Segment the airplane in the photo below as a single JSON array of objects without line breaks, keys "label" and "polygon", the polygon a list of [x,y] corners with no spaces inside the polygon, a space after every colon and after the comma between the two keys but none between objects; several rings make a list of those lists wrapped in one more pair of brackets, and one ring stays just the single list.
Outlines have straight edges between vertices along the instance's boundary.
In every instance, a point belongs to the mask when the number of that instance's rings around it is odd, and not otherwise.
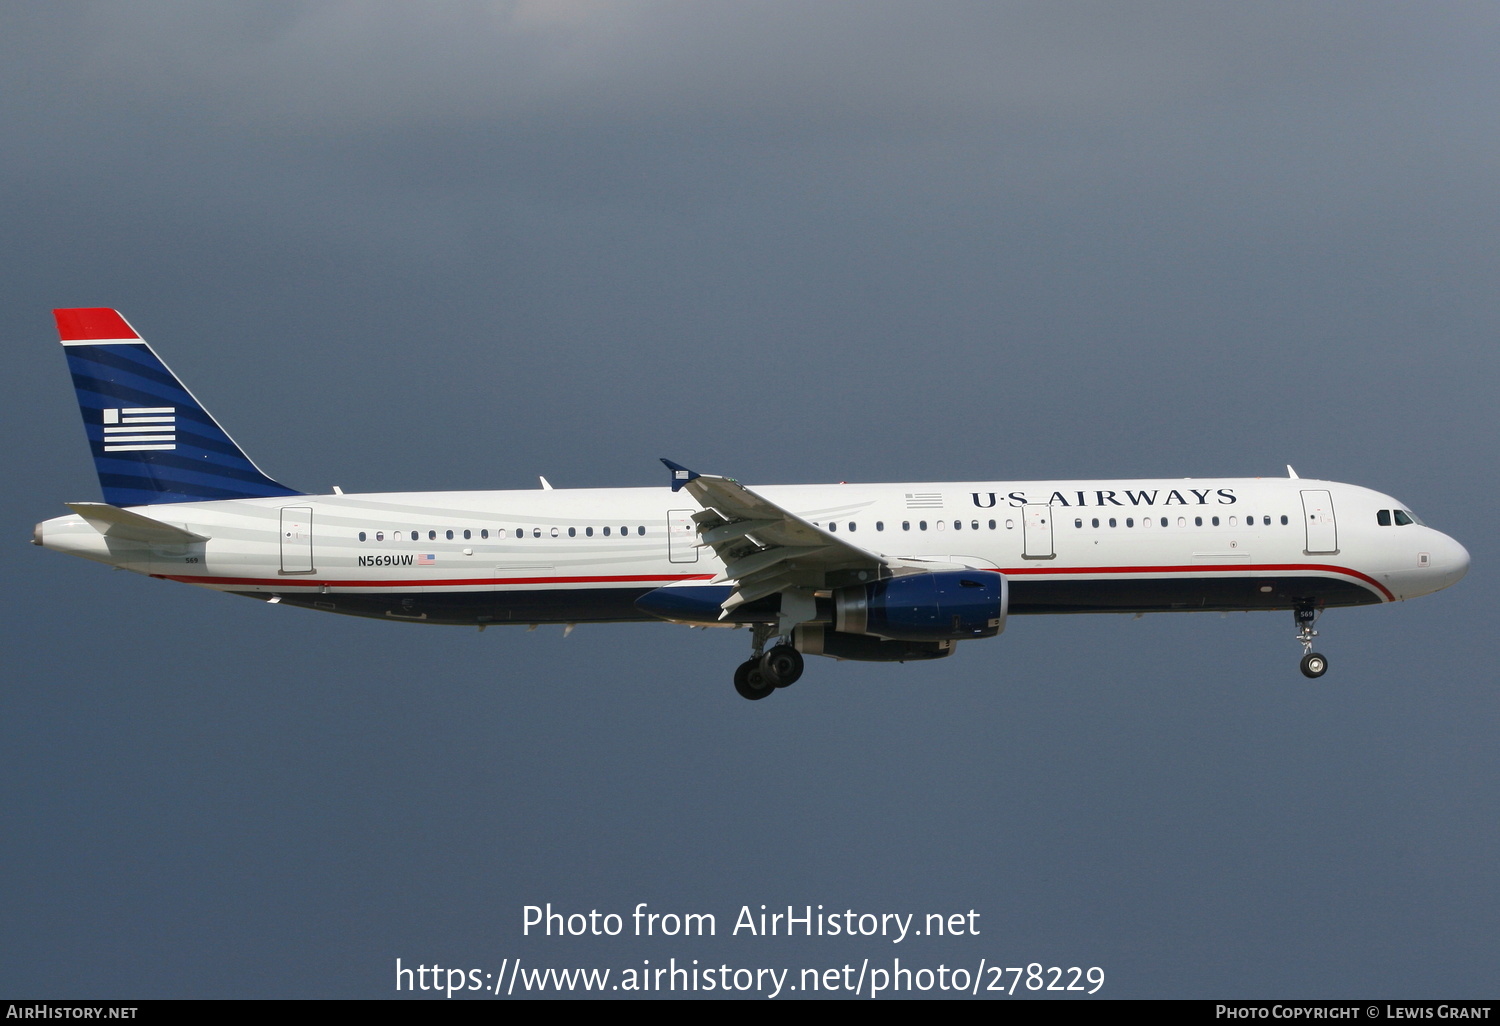
[{"label": "airplane", "polygon": [[1305,677],[1322,677],[1329,661],[1312,647],[1317,617],[1327,608],[1401,601],[1445,589],[1466,575],[1470,555],[1458,541],[1425,525],[1403,502],[1364,487],[1298,477],[1256,478],[748,486],[667,460],[670,488],[553,489],[543,478],[537,490],[307,494],[281,484],[261,472],[119,313],[104,307],[54,310],[105,501],[67,503],[73,514],[36,524],[32,543],[146,575],[287,605],[394,621],[474,626],[646,621],[749,629],[753,653],[733,674],[738,694],[757,701],[800,679],[806,654],[865,661],[918,661],[950,656],[958,642],[999,636],[1012,614],[1292,610]]}]

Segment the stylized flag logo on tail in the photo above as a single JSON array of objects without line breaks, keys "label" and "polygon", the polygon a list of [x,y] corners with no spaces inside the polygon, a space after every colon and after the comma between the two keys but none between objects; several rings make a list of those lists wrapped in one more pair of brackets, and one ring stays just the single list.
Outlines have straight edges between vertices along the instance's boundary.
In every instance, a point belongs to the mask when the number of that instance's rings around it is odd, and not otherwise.
[{"label": "stylized flag logo on tail", "polygon": [[54,310],[106,502],[117,506],[300,495],[263,474],[124,319],[115,311],[104,307]]},{"label": "stylized flag logo on tail", "polygon": [[141,408],[107,409],[102,410],[104,428],[103,451],[175,450],[175,407],[145,407]]}]

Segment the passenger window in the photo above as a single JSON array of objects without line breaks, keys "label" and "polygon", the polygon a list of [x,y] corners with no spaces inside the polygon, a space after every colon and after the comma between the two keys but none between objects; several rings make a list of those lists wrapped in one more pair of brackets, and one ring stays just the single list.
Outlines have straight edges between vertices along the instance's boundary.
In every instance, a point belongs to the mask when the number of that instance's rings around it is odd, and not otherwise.
[{"label": "passenger window", "polygon": [[428,535],[429,540],[436,540],[436,534],[435,530],[429,530]]},{"label": "passenger window", "polygon": [[1109,518],[1108,522],[1108,526],[1112,528],[1117,527],[1117,522],[1116,518]]},{"label": "passenger window", "polygon": [[585,537],[592,537],[594,532],[593,527],[585,527]]},{"label": "passenger window", "polygon": [[1216,527],[1220,525],[1220,518],[1215,515],[1212,519],[1212,525]]},{"label": "passenger window", "polygon": [[1096,529],[1100,527],[1100,520],[1097,518],[1092,518],[1091,523],[1092,527]]},{"label": "passenger window", "polygon": [[611,529],[607,526],[602,529],[603,536],[610,537]]},{"label": "passenger window", "polygon": [[541,532],[540,528],[532,528],[532,534],[533,538],[541,538]]},{"label": "passenger window", "polygon": [[362,542],[367,540],[366,532],[361,531],[358,535],[358,540]]},{"label": "passenger window", "polygon": [[919,530],[926,531],[928,526],[926,520],[921,520],[923,521],[919,521]]},{"label": "passenger window", "polygon": [[1177,521],[1177,526],[1180,528],[1186,528],[1186,517],[1179,517]]},{"label": "passenger window", "polygon": [[1126,518],[1126,527],[1134,527],[1134,518]]},{"label": "passenger window", "polygon": [[877,521],[875,525],[875,529],[879,532],[883,532],[884,526],[882,521]]},{"label": "passenger window", "polygon": [[571,537],[576,537],[576,528],[570,527],[568,530],[568,535],[571,539]]},{"label": "passenger window", "polygon": [[837,529],[837,523],[831,521],[828,525],[828,531],[836,533]]},{"label": "passenger window", "polygon": [[1228,526],[1233,527],[1237,526],[1237,517],[1232,516],[1228,518]]},{"label": "passenger window", "polygon": [[646,533],[646,528],[642,525],[637,527],[637,534],[640,536],[644,536]]},{"label": "passenger window", "polygon": [[1014,521],[1011,519],[1007,519],[1005,522],[1005,526],[1008,531],[1014,529]]},{"label": "passenger window", "polygon": [[856,529],[856,522],[849,522],[847,526],[850,532],[854,532]]},{"label": "passenger window", "polygon": [[496,530],[496,534],[497,538],[501,539],[505,539],[507,536],[507,529],[501,528]]},{"label": "passenger window", "polygon": [[1075,518],[1075,528],[1081,529],[1083,525],[1083,522],[1081,518]]},{"label": "passenger window", "polygon": [[454,532],[450,529],[445,532],[446,539],[451,540],[454,538]]},{"label": "passenger window", "polygon": [[995,530],[997,526],[997,522],[993,519],[988,521],[988,528],[991,530]]},{"label": "passenger window", "polygon": [[902,530],[906,531],[910,530],[910,521],[902,521]]},{"label": "passenger window", "polygon": [[376,531],[376,541],[384,541],[384,531]]},{"label": "passenger window", "polygon": [[1194,525],[1199,527],[1203,526],[1203,520],[1201,516],[1196,516],[1194,519]]},{"label": "passenger window", "polygon": [[980,528],[979,522],[976,520],[971,522],[971,530],[979,530]]},{"label": "passenger window", "polygon": [[553,526],[550,530],[550,536],[554,538],[559,537],[560,533],[559,528]]},{"label": "passenger window", "polygon": [[1282,525],[1288,525],[1289,521],[1287,515],[1283,515],[1279,518]]},{"label": "passenger window", "polygon": [[463,531],[463,536],[465,540],[471,540],[471,532],[468,528]]},{"label": "passenger window", "polygon": [[1160,520],[1160,526],[1164,528],[1169,526],[1168,518],[1162,517]]},{"label": "passenger window", "polygon": [[480,535],[482,539],[489,539],[489,533],[488,529],[481,529]]},{"label": "passenger window", "polygon": [[946,522],[942,521],[937,521],[934,525],[937,530],[942,531],[946,529]]}]

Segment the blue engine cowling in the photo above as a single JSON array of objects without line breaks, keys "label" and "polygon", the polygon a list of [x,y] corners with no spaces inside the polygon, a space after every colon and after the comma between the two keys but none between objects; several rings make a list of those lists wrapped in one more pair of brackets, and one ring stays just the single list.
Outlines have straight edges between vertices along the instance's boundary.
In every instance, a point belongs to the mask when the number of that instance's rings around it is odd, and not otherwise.
[{"label": "blue engine cowling", "polygon": [[890,578],[866,585],[840,589],[834,593],[834,630],[841,633],[870,636],[899,641],[935,641],[993,637],[1003,630],[1008,608],[1008,583],[1004,575],[993,571],[964,570],[927,572]]}]

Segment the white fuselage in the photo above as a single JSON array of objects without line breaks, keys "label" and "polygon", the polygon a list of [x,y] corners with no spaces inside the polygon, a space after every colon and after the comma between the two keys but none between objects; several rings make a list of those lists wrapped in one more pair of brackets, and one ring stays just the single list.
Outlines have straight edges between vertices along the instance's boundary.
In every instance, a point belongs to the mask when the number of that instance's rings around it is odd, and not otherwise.
[{"label": "white fuselage", "polygon": [[[1406,508],[1394,499],[1363,487],[1301,478],[802,485],[756,487],[755,492],[853,545],[887,556],[1001,571],[1011,583],[1011,613],[1286,608],[1308,601],[1329,606],[1405,600],[1444,588],[1464,575],[1469,555],[1455,540],[1420,523],[1398,523],[1388,513]],[[132,508],[150,518],[207,537],[201,542],[159,544],[106,536],[79,515],[38,524],[37,543],[130,570],[220,590],[354,614],[447,623],[525,623],[652,619],[634,608],[635,598],[661,586],[706,584],[724,569],[712,549],[696,544],[691,497],[662,488],[343,494],[175,503]]]}]

